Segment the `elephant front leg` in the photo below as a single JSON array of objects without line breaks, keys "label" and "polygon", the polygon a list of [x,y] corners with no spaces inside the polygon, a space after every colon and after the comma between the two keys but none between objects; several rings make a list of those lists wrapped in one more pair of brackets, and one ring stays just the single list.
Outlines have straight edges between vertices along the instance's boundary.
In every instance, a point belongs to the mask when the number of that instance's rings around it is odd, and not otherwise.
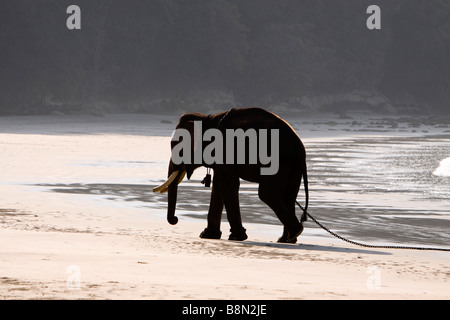
[{"label": "elephant front leg", "polygon": [[241,215],[240,211],[239,202],[239,178],[231,175],[224,175],[224,178],[222,182],[222,195],[225,206],[227,213],[227,217],[230,225],[230,229],[231,233],[228,240],[243,241],[247,239],[246,229],[242,225]]},{"label": "elephant front leg", "polygon": [[214,175],[212,189],[211,197],[207,220],[208,221],[207,228],[200,234],[200,238],[215,239],[221,239],[221,234],[220,227],[223,208],[224,205],[221,192],[221,187],[217,180],[216,175]]}]

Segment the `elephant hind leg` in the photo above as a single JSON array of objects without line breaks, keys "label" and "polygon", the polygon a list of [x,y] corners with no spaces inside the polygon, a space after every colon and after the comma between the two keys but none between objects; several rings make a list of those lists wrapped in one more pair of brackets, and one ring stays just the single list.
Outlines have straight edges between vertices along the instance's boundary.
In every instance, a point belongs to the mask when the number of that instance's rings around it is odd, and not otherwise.
[{"label": "elephant hind leg", "polygon": [[278,238],[277,242],[282,243],[290,243],[295,244],[297,240],[297,237],[302,233],[303,229],[303,225],[301,223],[300,225],[300,229],[296,232],[291,234],[287,229],[285,226],[283,229],[283,233],[280,238]]},{"label": "elephant hind leg", "polygon": [[[289,178],[285,184],[285,190],[283,193],[284,198],[284,202],[287,208],[290,215],[294,216],[296,221],[298,221],[295,214],[296,206],[296,202],[301,182],[302,177],[301,172],[297,171],[289,173]],[[302,233],[303,229],[303,225],[301,220],[300,225],[300,229],[297,231],[293,231],[292,236],[289,235],[289,230],[285,227],[284,227],[282,236],[278,240],[278,242],[287,243],[295,243],[298,236]]]},{"label": "elephant hind leg", "polygon": [[284,227],[283,235],[278,239],[278,242],[291,243],[295,243],[298,236],[303,232],[303,227],[295,215],[295,201],[292,205],[287,203],[285,194],[290,191],[274,183],[264,182],[266,183],[260,183],[258,192],[260,199],[268,205],[275,213],[283,225]]}]

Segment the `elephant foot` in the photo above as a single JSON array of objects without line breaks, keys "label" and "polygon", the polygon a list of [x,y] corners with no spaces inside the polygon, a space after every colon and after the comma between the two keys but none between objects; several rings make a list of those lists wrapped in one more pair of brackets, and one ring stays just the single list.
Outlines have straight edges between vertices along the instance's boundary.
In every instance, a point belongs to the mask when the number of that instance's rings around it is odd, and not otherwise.
[{"label": "elephant foot", "polygon": [[228,240],[239,241],[243,241],[247,239],[248,237],[246,233],[246,229],[244,228],[240,229],[242,230],[236,231],[231,230],[230,229],[231,233],[228,239]]},{"label": "elephant foot", "polygon": [[295,244],[297,241],[297,237],[302,233],[303,229],[303,225],[300,225],[300,229],[293,233],[288,232],[287,234],[283,233],[283,235],[276,241],[279,243],[286,243]]},{"label": "elephant foot", "polygon": [[297,241],[297,237],[290,238],[282,236],[283,237],[281,237],[276,241],[279,243],[284,243],[295,244]]},{"label": "elephant foot", "polygon": [[211,239],[220,239],[222,234],[223,233],[219,230],[216,231],[206,228],[201,232],[200,237],[200,238]]}]

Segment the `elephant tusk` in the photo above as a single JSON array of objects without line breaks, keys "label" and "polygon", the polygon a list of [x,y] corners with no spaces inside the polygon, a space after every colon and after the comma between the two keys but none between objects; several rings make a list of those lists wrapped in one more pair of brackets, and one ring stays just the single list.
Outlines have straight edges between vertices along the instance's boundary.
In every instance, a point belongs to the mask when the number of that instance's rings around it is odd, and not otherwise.
[{"label": "elephant tusk", "polygon": [[177,176],[179,171],[177,170],[173,172],[168,179],[168,180],[161,185],[157,187],[153,188],[153,192],[160,192],[160,191],[165,189],[174,181]]},{"label": "elephant tusk", "polygon": [[[184,178],[186,174],[186,171],[183,171],[180,176],[178,180],[177,185],[181,183]],[[160,190],[160,193],[164,193],[168,192],[168,186],[164,187],[166,188]]]},{"label": "elephant tusk", "polygon": [[186,170],[184,170],[181,174],[179,179],[178,180],[177,184],[180,184],[184,178],[186,174]]},{"label": "elephant tusk", "polygon": [[168,192],[168,187],[166,187],[160,191],[160,193],[164,193]]}]

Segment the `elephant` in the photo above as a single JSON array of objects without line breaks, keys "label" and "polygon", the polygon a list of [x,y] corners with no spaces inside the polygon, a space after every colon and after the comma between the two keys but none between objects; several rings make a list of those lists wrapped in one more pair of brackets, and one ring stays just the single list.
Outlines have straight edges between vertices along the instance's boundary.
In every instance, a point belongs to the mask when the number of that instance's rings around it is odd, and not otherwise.
[{"label": "elephant", "polygon": [[[258,184],[258,197],[272,209],[283,225],[283,233],[277,242],[286,243],[296,243],[298,236],[303,232],[303,223],[306,219],[309,197],[305,147],[294,129],[284,120],[275,114],[264,109],[253,107],[246,108],[234,108],[227,111],[211,115],[206,115],[199,113],[186,113],[181,116],[175,130],[183,129],[191,135],[191,149],[183,155],[192,160],[179,163],[174,162],[174,151],[180,142],[171,140],[172,154],[168,168],[168,180],[160,186],[153,189],[154,192],[168,192],[167,221],[173,225],[179,221],[175,214],[178,185],[183,179],[186,174],[189,180],[195,169],[203,166],[213,171],[211,198],[207,218],[207,226],[199,237],[210,239],[220,239],[222,234],[220,229],[223,207],[225,206],[230,229],[229,240],[243,241],[247,239],[246,230],[242,224],[239,202],[239,195],[240,179]],[[210,129],[215,129],[225,135],[226,130],[258,130],[260,136],[261,129],[274,130],[278,133],[278,170],[270,174],[262,174],[262,169],[267,166],[260,161],[256,163],[242,162],[225,163],[218,161],[214,163],[208,163],[204,160],[194,162],[194,153],[199,152],[194,140],[196,123],[200,124],[203,133]],[[300,222],[296,216],[295,209],[296,199],[301,185],[302,177],[304,182],[305,196],[305,207]],[[251,147],[249,142],[244,146],[247,153]],[[208,147],[208,143],[201,147],[202,151]],[[273,142],[269,147],[274,152]],[[230,153],[230,149],[226,149],[223,153]]]}]

